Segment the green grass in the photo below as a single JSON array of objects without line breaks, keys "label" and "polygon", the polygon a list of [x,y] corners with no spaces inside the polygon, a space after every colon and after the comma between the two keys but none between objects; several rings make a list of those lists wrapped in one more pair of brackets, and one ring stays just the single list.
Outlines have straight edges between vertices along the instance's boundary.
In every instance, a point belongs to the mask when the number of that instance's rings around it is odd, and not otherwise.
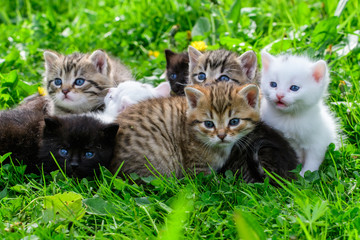
[{"label": "green grass", "polygon": [[[56,0],[3,0],[0,12],[0,110],[16,106],[24,97],[36,92],[41,83],[44,70],[42,55],[43,49],[52,49],[64,53],[76,51],[88,52],[101,48],[120,58],[131,67],[139,80],[150,81],[148,76],[155,76],[154,84],[158,84],[165,67],[164,48],[170,48],[176,51],[183,51],[191,41],[198,40],[206,41],[210,49],[223,48],[240,52],[252,49],[258,54],[261,49],[268,48],[271,53],[289,52],[308,55],[327,60],[331,69],[331,80],[328,104],[340,120],[344,136],[344,146],[339,150],[330,149],[320,170],[294,181],[278,180],[280,187],[272,187],[266,179],[264,183],[247,184],[235,179],[229,171],[225,177],[215,175],[194,177],[188,176],[182,179],[156,177],[143,179],[146,183],[140,186],[128,181],[114,179],[105,168],[97,179],[72,180],[56,171],[50,176],[23,175],[24,167],[7,164],[0,167],[0,237],[7,239],[92,239],[152,239],[156,238],[167,239],[284,239],[360,239],[360,161],[360,108],[359,104],[360,52],[358,45],[352,46],[351,37],[359,37],[360,21],[359,1],[349,1],[339,17],[333,17],[338,1],[331,0],[315,1],[285,0],[269,1],[197,0],[193,1],[157,0],[90,1]],[[161,52],[158,58],[149,57],[148,50]],[[335,106],[332,102],[345,102]],[[351,51],[343,51],[349,45]],[[193,34],[190,41],[188,30]]]}]

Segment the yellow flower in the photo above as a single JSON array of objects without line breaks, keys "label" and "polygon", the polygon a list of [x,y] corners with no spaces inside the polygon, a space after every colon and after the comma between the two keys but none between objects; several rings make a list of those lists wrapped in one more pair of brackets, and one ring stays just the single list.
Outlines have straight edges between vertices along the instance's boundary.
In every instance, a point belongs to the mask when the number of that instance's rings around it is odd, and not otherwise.
[{"label": "yellow flower", "polygon": [[208,47],[204,41],[195,41],[191,43],[191,46],[195,48],[200,51],[205,51],[207,48]]},{"label": "yellow flower", "polygon": [[45,90],[43,87],[38,87],[38,89],[37,89],[40,96],[45,96],[46,95]]},{"label": "yellow flower", "polygon": [[157,58],[159,55],[160,54],[159,51],[155,51],[149,50],[148,53],[149,57],[154,56],[152,57]]}]

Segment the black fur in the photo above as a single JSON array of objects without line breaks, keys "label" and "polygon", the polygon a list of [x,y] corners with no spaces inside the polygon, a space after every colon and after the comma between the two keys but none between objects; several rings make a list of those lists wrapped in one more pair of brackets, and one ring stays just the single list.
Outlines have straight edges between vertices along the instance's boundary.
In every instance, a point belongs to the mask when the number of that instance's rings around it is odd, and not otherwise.
[{"label": "black fur", "polygon": [[[294,170],[299,163],[295,152],[288,142],[280,135],[281,134],[264,123],[260,122],[253,131],[239,141],[233,149],[229,159],[219,172],[224,173],[228,170],[232,170],[235,174],[236,171],[246,182],[263,182],[266,176],[265,172],[262,170],[264,168],[271,173],[273,172],[284,178],[289,179],[294,178],[295,174],[289,171]],[[270,183],[274,183],[275,182],[270,179]]]},{"label": "black fur", "polygon": [[[184,89],[188,83],[189,67],[189,57],[187,52],[183,53],[176,53],[166,48],[165,53],[167,63],[166,68],[166,78],[168,82],[169,82],[171,87],[172,93],[179,96],[185,96]],[[176,78],[174,80],[171,76],[172,74],[176,74]]]},{"label": "black fur", "polygon": [[[105,124],[94,118],[89,116],[69,116],[63,117],[46,117],[44,130],[39,152],[39,158],[43,166],[45,172],[50,172],[59,169],[50,153],[51,152],[60,166],[67,175],[80,178],[91,176],[99,170],[99,165],[107,167],[112,157],[115,140],[118,128],[118,124]],[[94,157],[87,158],[85,153],[93,153]],[[61,154],[61,149],[67,150],[67,155]]]}]

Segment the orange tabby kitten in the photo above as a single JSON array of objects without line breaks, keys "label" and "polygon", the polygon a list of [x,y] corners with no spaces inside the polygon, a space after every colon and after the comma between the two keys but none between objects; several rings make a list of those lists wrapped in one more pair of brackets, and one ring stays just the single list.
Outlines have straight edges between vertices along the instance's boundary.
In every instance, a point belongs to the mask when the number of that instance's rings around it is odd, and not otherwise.
[{"label": "orange tabby kitten", "polygon": [[237,84],[219,82],[208,86],[193,85],[185,88],[186,97],[177,97],[157,99],[152,99],[132,106],[119,115],[117,122],[120,126],[118,133],[114,156],[110,169],[114,174],[122,164],[121,172],[125,174],[136,173],[141,176],[149,176],[154,167],[160,174],[169,175],[173,174],[177,177],[183,176],[183,170],[210,173],[210,168],[216,171],[222,167],[227,159],[235,143],[254,129],[259,119],[259,92],[258,87],[252,84],[241,86]]}]

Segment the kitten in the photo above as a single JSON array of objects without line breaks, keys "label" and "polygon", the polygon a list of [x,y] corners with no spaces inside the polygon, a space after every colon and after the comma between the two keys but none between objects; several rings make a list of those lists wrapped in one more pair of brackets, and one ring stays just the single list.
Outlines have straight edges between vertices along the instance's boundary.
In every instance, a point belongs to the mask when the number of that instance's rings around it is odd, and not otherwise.
[{"label": "kitten", "polygon": [[99,118],[105,122],[113,122],[116,118],[118,114],[125,110],[129,106],[145,100],[153,98],[168,97],[170,96],[170,87],[169,83],[165,82],[161,83],[157,87],[153,87],[152,85],[135,81],[128,81],[119,84],[116,88],[110,88],[109,91],[104,100],[105,104],[104,112],[96,114],[98,118]]},{"label": "kitten", "polygon": [[44,172],[49,172],[59,169],[50,153],[52,153],[59,165],[64,171],[69,176],[81,178],[94,175],[94,171],[99,172],[99,165],[108,167],[113,155],[113,150],[115,143],[115,138],[118,128],[118,124],[105,124],[94,118],[87,116],[73,115],[69,115],[64,117],[46,117],[39,151],[39,160],[43,165]]},{"label": "kitten", "polygon": [[257,57],[253,51],[248,51],[239,56],[236,53],[222,49],[202,53],[191,46],[188,47],[189,58],[189,82],[193,84],[207,84],[222,81],[228,82],[229,80],[239,84],[254,83],[259,84],[259,75],[257,69]]},{"label": "kitten", "polygon": [[[35,105],[28,104],[21,107],[9,110],[0,111],[0,156],[10,152],[11,152],[11,158],[15,164],[21,164],[27,165],[25,172],[28,173],[39,173],[37,166],[39,162],[37,161],[38,147],[41,136],[42,124],[44,117],[44,112],[42,108],[39,108]],[[2,163],[6,164],[10,162],[10,157]]]},{"label": "kitten", "polygon": [[262,62],[263,68],[262,72],[261,89],[264,97],[261,106],[261,116],[263,121],[282,132],[286,138],[290,141],[296,151],[300,161],[304,165],[300,173],[302,177],[307,170],[314,171],[318,169],[324,158],[325,153],[329,144],[336,141],[336,123],[328,108],[323,101],[329,82],[329,75],[327,66],[325,61],[321,60],[314,62],[304,57],[296,56],[281,56],[275,57],[265,52],[262,52]]},{"label": "kitten", "polygon": [[166,69],[166,75],[165,73],[166,80],[170,83],[171,89],[173,95],[182,96],[186,95],[185,94],[184,89],[188,84],[189,66],[189,57],[187,52],[183,53],[175,53],[168,49],[165,50],[166,62],[167,62]]},{"label": "kitten", "polygon": [[[246,182],[263,182],[266,176],[263,168],[270,172],[273,172],[282,177],[290,179],[295,177],[291,170],[295,169],[298,163],[296,153],[289,143],[279,132],[262,122],[258,122],[254,130],[247,135],[240,139],[234,147],[230,156],[226,163],[223,167],[220,172],[225,173],[228,169],[238,173]],[[270,183],[275,183],[271,178]]]},{"label": "kitten", "polygon": [[133,80],[131,73],[126,67],[117,60],[110,58],[103,50],[97,50],[90,54],[74,53],[70,55],[64,55],[51,51],[44,51],[45,67],[45,87],[50,98],[54,105],[54,114],[75,113],[81,113],[98,110],[103,108],[104,102],[103,101],[108,89],[115,86],[119,83],[124,81]]},{"label": "kitten", "polygon": [[196,85],[185,88],[186,97],[177,97],[153,99],[139,103],[130,107],[120,114],[117,120],[120,126],[114,156],[110,168],[114,174],[122,164],[121,172],[125,174],[136,173],[141,176],[149,176],[154,169],[160,173],[169,176],[173,173],[177,177],[183,176],[183,170],[210,173],[210,167],[216,171],[222,167],[228,157],[235,142],[253,130],[259,118],[258,89],[255,85],[240,86],[236,84],[221,83],[205,86]]}]

